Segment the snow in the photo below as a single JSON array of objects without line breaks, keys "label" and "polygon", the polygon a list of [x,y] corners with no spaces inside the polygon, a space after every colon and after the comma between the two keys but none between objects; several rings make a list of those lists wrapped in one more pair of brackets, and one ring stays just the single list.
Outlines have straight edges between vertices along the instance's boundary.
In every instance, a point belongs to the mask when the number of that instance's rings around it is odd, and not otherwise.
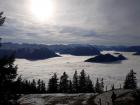
[{"label": "snow", "polygon": [[[47,83],[49,78],[53,75],[52,74],[56,72],[58,75],[59,78],[65,70],[71,79],[73,75],[75,70],[79,71],[77,72],[79,73],[83,68],[89,74],[91,78],[94,82],[95,83],[97,77],[102,78],[103,76],[105,84],[106,85],[108,86],[108,89],[112,87],[110,86],[115,83],[115,87],[119,87],[123,82],[127,73],[131,70],[129,69],[134,69],[135,72],[137,72],[138,83],[140,84],[140,69],[139,65],[140,60],[140,56],[136,56],[132,55],[134,53],[126,52],[121,52],[122,54],[128,58],[128,60],[125,60],[121,62],[119,62],[108,64],[94,63],[84,62],[84,60],[94,56],[80,56],[64,55],[60,55],[63,57],[57,57],[44,60],[32,61],[27,60],[23,59],[16,59],[15,65],[16,64],[17,64],[19,69],[18,68],[18,73],[20,76],[21,74],[24,79],[28,79],[30,80],[34,78],[35,79],[41,79],[45,81]],[[112,50],[110,53],[114,53]],[[104,53],[108,53],[108,52],[102,52]]]},{"label": "snow", "polygon": [[23,95],[19,100],[20,104],[23,105],[27,105],[25,104],[32,105],[53,105],[51,104],[56,105],[70,105],[74,104],[78,102],[83,103],[83,105],[86,104],[86,103],[88,99],[91,95],[95,95],[92,93],[88,94],[37,94]]},{"label": "snow", "polygon": [[[111,96],[113,91],[108,91],[106,92],[105,92],[101,94],[87,93],[71,94],[59,94],[61,93],[53,94],[35,94],[23,95],[19,100],[20,104],[23,105],[88,105],[88,104],[89,98],[90,100],[90,104],[94,104],[94,101],[96,105],[100,105],[99,101],[101,98],[101,104],[104,105],[108,105],[109,102],[109,105],[112,105]],[[130,90],[118,89],[119,90],[114,90],[114,91],[117,96],[116,102],[119,101],[117,102],[127,101],[125,102],[132,100],[133,102],[132,92],[133,94],[134,90]],[[92,100],[91,100],[90,98],[92,98]],[[94,97],[96,98],[93,98]]]},{"label": "snow", "polygon": [[[100,105],[99,101],[101,98],[101,104],[104,105],[108,105],[109,102],[109,105],[112,105],[111,94],[112,96],[112,91],[107,91],[109,92],[106,92],[102,94],[101,94],[96,97],[94,102],[98,105]],[[122,89],[120,90],[116,90],[114,91],[117,96],[119,96],[123,94],[129,93],[133,90],[126,90]]]}]

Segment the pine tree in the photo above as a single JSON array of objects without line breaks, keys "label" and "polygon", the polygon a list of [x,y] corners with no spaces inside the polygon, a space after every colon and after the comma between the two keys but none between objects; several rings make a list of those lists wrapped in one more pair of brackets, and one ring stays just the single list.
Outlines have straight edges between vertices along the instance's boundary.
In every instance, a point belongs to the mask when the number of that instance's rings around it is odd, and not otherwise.
[{"label": "pine tree", "polygon": [[136,73],[132,70],[134,69],[130,70],[131,71],[127,74],[124,84],[124,89],[136,89],[137,88],[137,84]]},{"label": "pine tree", "polygon": [[31,83],[31,88],[33,93],[35,93],[37,89],[36,88],[36,84],[37,86],[35,79],[33,79]]},{"label": "pine tree", "polygon": [[71,80],[69,80],[69,88],[68,89],[69,93],[73,93],[73,85]]},{"label": "pine tree", "polygon": [[46,93],[46,89],[44,81],[42,79],[41,84],[41,88],[40,93]]},{"label": "pine tree", "polygon": [[83,69],[80,73],[79,80],[79,91],[82,93],[86,91],[86,74],[84,70]]},{"label": "pine tree", "polygon": [[112,90],[116,90],[115,89],[114,83],[111,87]]},{"label": "pine tree", "polygon": [[95,86],[95,90],[97,93],[101,93],[102,92],[101,87],[101,85],[98,78],[97,78]]},{"label": "pine tree", "polygon": [[69,92],[68,91],[69,85],[68,78],[68,76],[65,71],[62,76],[60,78],[60,82],[59,86],[60,92],[65,93]]},{"label": "pine tree", "polygon": [[76,70],[73,76],[73,84],[72,82],[73,86],[73,91],[74,93],[78,93],[79,91],[79,84],[77,71]]},{"label": "pine tree", "polygon": [[106,84],[105,90],[107,93],[108,89],[107,85]]},{"label": "pine tree", "polygon": [[16,92],[19,93],[23,92],[22,91],[23,85],[22,87],[23,83],[22,85],[22,80],[21,76],[19,76],[16,81],[15,83],[15,87],[13,88],[16,88]]},{"label": "pine tree", "polygon": [[2,26],[4,24],[6,17],[1,16],[3,15],[3,12],[0,12],[0,26]]},{"label": "pine tree", "polygon": [[47,92],[50,93],[57,93],[58,91],[58,81],[57,74],[55,72],[52,77],[49,81],[48,83],[48,87]]},{"label": "pine tree", "polygon": [[[13,89],[12,87],[15,79],[17,75],[17,66],[14,65],[15,58],[14,55],[12,55],[8,57],[4,57],[0,59],[0,105],[17,105],[18,103],[17,101],[18,95],[16,95],[14,91],[11,89]],[[10,87],[12,88],[9,88]]]},{"label": "pine tree", "polygon": [[[37,83],[37,89],[38,93],[45,93],[46,91],[45,83],[41,80],[39,79]],[[29,83],[29,87],[30,85],[32,83]]]},{"label": "pine tree", "polygon": [[91,80],[89,75],[88,74],[86,85],[87,85],[86,88],[87,91],[85,92],[90,92],[88,93],[93,92],[94,92],[94,87]]},{"label": "pine tree", "polygon": [[104,79],[102,77],[101,81],[100,85],[101,83],[101,92],[104,92]]}]

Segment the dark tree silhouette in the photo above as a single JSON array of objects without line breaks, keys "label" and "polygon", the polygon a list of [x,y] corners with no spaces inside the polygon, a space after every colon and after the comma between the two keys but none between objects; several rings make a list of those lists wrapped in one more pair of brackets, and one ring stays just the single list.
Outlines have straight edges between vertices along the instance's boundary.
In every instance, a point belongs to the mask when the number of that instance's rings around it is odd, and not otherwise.
[{"label": "dark tree silhouette", "polygon": [[101,83],[101,92],[104,92],[104,79],[102,77],[101,81],[100,85]]},{"label": "dark tree silhouette", "polygon": [[113,92],[111,96],[112,102],[113,105],[115,105],[115,101],[117,97],[114,91]]},{"label": "dark tree silhouette", "polygon": [[[19,95],[14,94],[11,89],[12,88],[8,88],[11,87],[13,83],[15,78],[16,78],[17,74],[17,66],[14,65],[14,61],[15,61],[14,55],[10,55],[12,56],[6,57],[6,56],[2,58],[0,58],[0,105],[18,105],[19,103],[17,102],[18,96]],[[5,21],[5,17],[2,17],[3,13],[4,12],[0,12],[0,26],[2,26]],[[1,37],[0,39],[0,48],[1,46]]]},{"label": "dark tree silhouette", "polygon": [[133,93],[134,101],[134,105],[140,105],[140,90],[139,89],[134,92],[136,93]]},{"label": "dark tree silhouette", "polygon": [[45,83],[41,80],[39,79],[37,82],[37,87],[38,93],[45,93],[46,92]]},{"label": "dark tree silhouette", "polygon": [[14,105],[18,104],[16,100],[17,100],[18,97],[17,96],[12,90],[13,89],[8,87],[12,87],[15,79],[17,75],[17,66],[14,65],[14,61],[15,61],[14,55],[11,56],[7,57],[5,57],[1,58],[0,61],[0,105]]},{"label": "dark tree silhouette", "polygon": [[65,71],[62,76],[60,78],[60,82],[58,85],[58,81],[57,76],[55,73],[54,76],[52,76],[48,83],[48,88],[47,92],[50,93],[58,93],[56,92],[65,93],[88,93],[95,92],[95,90],[92,82],[90,78],[90,76],[86,76],[86,74],[84,70],[82,70],[80,74],[80,75],[79,77],[76,70],[73,76],[73,80],[69,80],[68,77],[68,76]]},{"label": "dark tree silhouette", "polygon": [[103,77],[99,82],[99,79],[97,78],[95,86],[95,91],[98,93],[103,93],[104,91],[104,84]]},{"label": "dark tree silhouette", "polygon": [[114,83],[111,87],[112,90],[116,90],[115,89]]},{"label": "dark tree silhouette", "polygon": [[37,86],[36,80],[35,82],[34,78],[31,83],[31,87],[33,92],[35,93],[37,89],[36,85]]},{"label": "dark tree silhouette", "polygon": [[39,92],[43,93],[46,93],[46,87],[44,81],[42,79],[41,84],[41,91]]},{"label": "dark tree silhouette", "polygon": [[38,94],[42,93],[46,93],[45,83],[41,80],[40,79],[36,82],[34,79],[31,81],[26,80],[22,80],[21,76],[19,76],[17,80],[18,81],[15,81],[12,87],[13,87],[13,91],[18,94],[20,93],[21,94],[33,94],[37,93],[35,94],[40,93]]},{"label": "dark tree silhouette", "polygon": [[[4,24],[5,20],[6,17],[1,16],[3,15],[3,12],[0,12],[0,26],[2,26]],[[0,39],[0,48],[1,46],[1,37]]]},{"label": "dark tree silhouette", "polygon": [[47,92],[50,93],[57,93],[58,91],[58,81],[57,74],[55,72],[54,74],[50,80],[49,80]]},{"label": "dark tree silhouette", "polygon": [[4,17],[2,16],[4,12],[0,12],[0,26],[2,26],[4,24],[6,17]]},{"label": "dark tree silhouette", "polygon": [[137,88],[137,84],[136,73],[132,70],[134,69],[130,70],[131,71],[127,74],[124,84],[124,89],[136,89]]},{"label": "dark tree silhouette", "polygon": [[68,91],[69,85],[68,74],[67,76],[66,72],[64,72],[62,76],[60,78],[59,91],[63,93],[66,93],[70,91]]},{"label": "dark tree silhouette", "polygon": [[88,75],[86,84],[87,86],[86,90],[88,91],[85,91],[90,93],[91,92],[95,92],[94,87],[89,75]]},{"label": "dark tree silhouette", "polygon": [[82,94],[82,92],[86,92],[86,74],[84,70],[83,69],[80,73],[79,80],[79,90]]},{"label": "dark tree silhouette", "polygon": [[76,70],[73,76],[73,91],[74,93],[78,93],[79,91],[79,83],[77,71]]},{"label": "dark tree silhouette", "polygon": [[73,87],[72,82],[73,81],[69,80],[69,84],[68,91],[69,93],[73,93]]},{"label": "dark tree silhouette", "polygon": [[95,91],[98,93],[102,93],[101,85],[98,78],[97,78],[95,86]]}]

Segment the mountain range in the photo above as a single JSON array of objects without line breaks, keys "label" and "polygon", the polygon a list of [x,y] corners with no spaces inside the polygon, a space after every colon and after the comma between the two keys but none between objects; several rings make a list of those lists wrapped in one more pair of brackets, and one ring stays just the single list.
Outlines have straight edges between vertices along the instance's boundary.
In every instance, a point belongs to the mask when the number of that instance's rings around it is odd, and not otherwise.
[{"label": "mountain range", "polygon": [[53,57],[57,57],[60,56],[56,53],[65,54],[69,54],[77,56],[89,56],[96,55],[100,54],[101,51],[113,51],[111,50],[117,51],[134,52],[140,52],[140,46],[105,46],[97,45],[79,44],[69,44],[65,45],[61,44],[52,45],[36,44],[30,44],[24,43],[22,44],[14,43],[8,42],[10,43],[2,43],[2,45],[0,49],[0,57],[2,57],[4,55],[8,55],[12,53],[15,53],[16,58],[23,58],[31,60],[36,60],[45,59]]}]

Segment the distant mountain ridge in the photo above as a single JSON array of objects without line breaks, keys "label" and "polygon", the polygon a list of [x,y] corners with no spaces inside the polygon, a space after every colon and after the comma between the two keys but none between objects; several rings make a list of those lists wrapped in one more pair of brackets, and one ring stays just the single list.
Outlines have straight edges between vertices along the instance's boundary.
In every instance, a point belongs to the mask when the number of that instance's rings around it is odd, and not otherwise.
[{"label": "distant mountain ridge", "polygon": [[69,54],[79,56],[83,56],[96,55],[100,53],[100,51],[98,49],[91,45],[86,45],[74,44],[71,44],[67,45],[51,45],[47,47],[52,50],[60,53],[61,54]]},{"label": "distant mountain ridge", "polygon": [[46,47],[42,45],[41,47],[41,45],[37,45],[31,44],[32,45],[28,44],[22,44],[8,43],[4,43],[0,49],[0,57],[7,56],[8,56],[14,53],[16,58],[19,58],[31,60],[38,60],[50,58],[54,57],[58,57],[60,55],[58,55],[53,51],[52,51]]},{"label": "distant mountain ridge", "polygon": [[54,57],[58,57],[60,55],[58,55],[52,51],[48,50],[50,49],[43,48],[39,48],[41,49],[32,49],[34,50],[26,49],[20,49],[16,50],[4,49],[0,49],[0,57],[2,58],[4,56],[10,56],[11,54],[15,54],[15,57],[18,58],[32,60],[38,60],[50,58]]},{"label": "distant mountain ridge", "polygon": [[16,56],[17,58],[34,59],[44,59],[59,56],[55,53],[65,54],[69,54],[77,56],[89,56],[96,55],[100,54],[100,51],[105,51],[103,50],[110,51],[112,50],[117,51],[134,52],[140,52],[140,46],[111,46],[97,45],[81,44],[70,44],[66,45],[60,44],[52,45],[36,44],[29,44],[25,43],[21,44],[16,43],[12,43],[8,42],[10,43],[2,43],[2,47],[0,49],[0,56],[2,56],[2,52],[4,55],[4,52],[10,53],[12,50],[12,52],[16,52]]},{"label": "distant mountain ridge", "polygon": [[79,56],[83,56],[96,55],[100,53],[100,51],[96,48],[94,46],[88,45],[81,45],[79,44],[75,45],[77,44],[63,45],[51,45],[35,44],[25,44],[9,43],[3,43],[2,48],[0,49],[16,50],[23,49],[27,49],[32,51],[34,49],[38,49],[42,48],[47,49],[56,53],[65,54],[69,54]]},{"label": "distant mountain ridge", "polygon": [[96,45],[84,44],[86,45],[82,44],[71,44],[65,45],[59,44],[61,45],[48,45],[48,48],[54,51],[59,52],[66,53],[67,51],[67,49],[71,49],[82,46],[83,47],[92,47],[98,50],[99,51],[118,51],[123,52],[121,51],[126,52],[140,52],[140,46],[120,46],[122,45],[118,46],[110,46],[100,45]]}]

